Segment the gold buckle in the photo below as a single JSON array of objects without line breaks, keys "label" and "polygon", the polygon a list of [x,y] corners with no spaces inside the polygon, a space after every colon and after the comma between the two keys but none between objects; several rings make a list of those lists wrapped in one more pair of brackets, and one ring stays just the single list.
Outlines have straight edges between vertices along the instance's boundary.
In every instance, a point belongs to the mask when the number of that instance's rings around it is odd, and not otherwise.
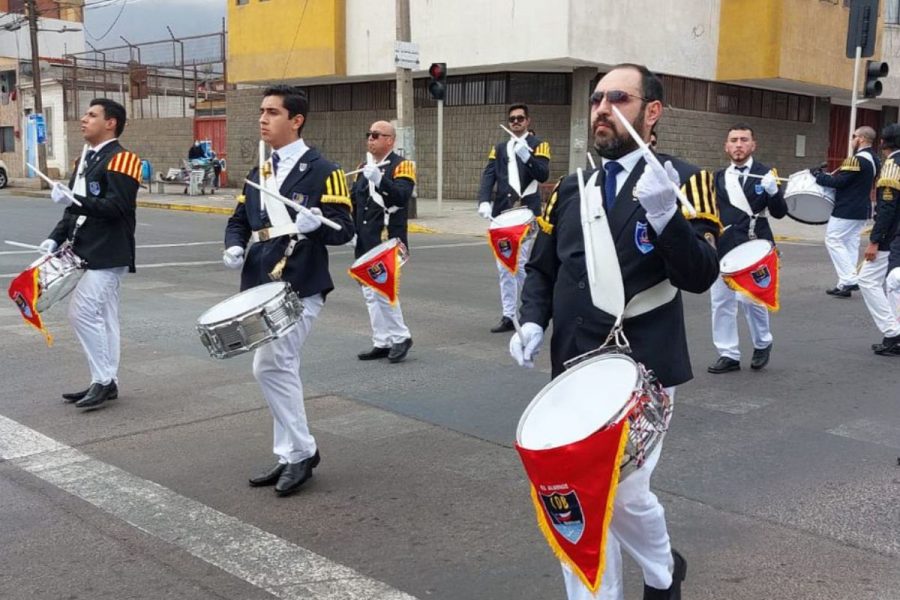
[{"label": "gold buckle", "polygon": [[263,229],[256,232],[259,240],[264,242],[269,240],[270,238],[270,228],[265,228],[267,229]]}]

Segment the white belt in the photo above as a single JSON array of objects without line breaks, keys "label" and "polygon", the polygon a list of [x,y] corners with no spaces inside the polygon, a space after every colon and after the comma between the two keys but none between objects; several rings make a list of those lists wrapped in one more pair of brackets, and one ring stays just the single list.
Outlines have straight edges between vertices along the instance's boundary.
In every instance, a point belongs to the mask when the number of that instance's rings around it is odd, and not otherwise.
[{"label": "white belt", "polygon": [[677,293],[677,288],[671,285],[668,280],[664,280],[654,286],[638,293],[627,303],[623,314],[623,318],[632,318],[649,312],[673,300]]},{"label": "white belt", "polygon": [[298,234],[297,226],[293,223],[276,226],[254,231],[250,240],[255,243],[260,241],[264,242],[274,238],[286,235]]}]

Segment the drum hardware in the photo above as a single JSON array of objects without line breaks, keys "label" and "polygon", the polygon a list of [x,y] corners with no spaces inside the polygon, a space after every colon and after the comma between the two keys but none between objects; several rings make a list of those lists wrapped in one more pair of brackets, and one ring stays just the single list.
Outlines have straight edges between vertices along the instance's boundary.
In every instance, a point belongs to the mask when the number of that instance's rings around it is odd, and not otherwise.
[{"label": "drum hardware", "polygon": [[834,188],[824,187],[815,182],[815,178],[807,169],[790,175],[785,189],[784,197],[787,208],[787,215],[798,222],[813,225],[821,225],[827,223],[834,208],[835,192]]},{"label": "drum hardware", "polygon": [[[36,310],[41,314],[71,293],[75,288],[84,272],[86,262],[75,254],[70,243],[66,241],[57,251],[43,256],[30,264],[28,269],[38,269],[38,298],[35,304]],[[11,245],[34,248],[29,245],[6,241]]]}]

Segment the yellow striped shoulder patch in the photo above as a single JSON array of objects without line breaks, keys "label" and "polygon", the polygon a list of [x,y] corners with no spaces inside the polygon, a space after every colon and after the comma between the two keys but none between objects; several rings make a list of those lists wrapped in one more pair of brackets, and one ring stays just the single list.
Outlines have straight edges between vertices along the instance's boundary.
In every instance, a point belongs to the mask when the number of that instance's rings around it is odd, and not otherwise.
[{"label": "yellow striped shoulder patch", "polygon": [[140,183],[141,179],[141,161],[137,155],[129,151],[123,150],[112,157],[107,166],[107,171],[120,173],[134,179]]},{"label": "yellow striped shoulder patch", "polygon": [[545,142],[541,142],[534,150],[533,154],[536,156],[543,157],[549,159],[551,158],[550,147],[549,143]]},{"label": "yellow striped shoulder patch", "polygon": [[890,188],[896,190],[900,190],[900,166],[892,159],[888,159],[882,166],[878,180],[876,184],[876,188]]},{"label": "yellow striped shoulder patch", "polygon": [[709,171],[701,170],[691,176],[681,189],[684,194],[695,210],[697,214],[692,217],[682,206],[682,214],[689,219],[704,219],[716,224],[721,232],[722,225],[718,214],[713,176]]},{"label": "yellow striped shoulder patch", "polygon": [[551,215],[555,207],[558,197],[558,192],[562,179],[560,179],[554,188],[544,208],[542,215],[537,218],[537,222],[543,232],[549,235],[553,233],[554,226],[551,222]]},{"label": "yellow striped shoulder patch", "polygon": [[496,159],[496,148],[492,146],[489,153],[488,157],[488,161]]},{"label": "yellow striped shoulder patch", "polygon": [[331,172],[325,182],[325,192],[321,198],[322,204],[341,204],[351,208],[352,206],[346,181],[346,176],[344,172],[340,167]]},{"label": "yellow striped shoulder patch", "polygon": [[403,160],[395,167],[393,174],[393,178],[405,178],[409,179],[415,183],[416,181],[416,171],[415,162],[408,160]]},{"label": "yellow striped shoulder patch", "polygon": [[847,171],[856,172],[860,171],[860,166],[859,159],[855,156],[851,156],[844,160],[839,169],[841,171]]}]

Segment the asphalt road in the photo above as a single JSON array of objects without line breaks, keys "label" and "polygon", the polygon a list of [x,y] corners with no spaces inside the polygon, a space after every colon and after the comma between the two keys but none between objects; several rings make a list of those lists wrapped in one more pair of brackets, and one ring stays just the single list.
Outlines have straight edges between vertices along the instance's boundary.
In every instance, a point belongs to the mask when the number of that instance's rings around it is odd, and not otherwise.
[{"label": "asphalt road", "polygon": [[[10,301],[0,306],[0,500],[0,599],[403,598],[520,600],[564,597],[559,568],[535,526],[526,480],[512,445],[520,412],[550,377],[546,352],[533,372],[517,368],[506,355],[508,337],[487,332],[500,316],[496,272],[483,238],[418,234],[411,239],[412,257],[403,272],[403,309],[416,342],[405,364],[361,363],[354,355],[371,344],[362,294],[344,271],[353,258],[349,247],[332,249],[332,272],[337,283],[304,349],[302,369],[310,420],[324,459],[304,491],[285,500],[246,485],[247,476],[269,463],[271,420],[250,371],[249,355],[221,361],[208,358],[193,328],[199,314],[236,291],[238,275],[220,265],[223,216],[141,209],[138,221],[138,273],[125,278],[121,314],[123,346],[119,401],[86,415],[61,402],[58,393],[83,387],[89,379],[83,357],[60,305],[46,315],[56,343],[48,350],[38,333],[24,325]],[[900,359],[874,356],[868,346],[879,338],[860,297],[838,301],[821,293],[834,279],[823,246],[783,244],[782,310],[773,316],[774,352],[765,371],[709,376],[704,368],[714,360],[707,297],[686,295],[687,321],[696,379],[678,390],[676,413],[653,484],[666,509],[674,543],[689,560],[686,599],[836,598],[895,600],[900,588]],[[50,202],[0,195],[0,238],[38,244],[60,214]],[[4,287],[34,256],[6,245],[0,249],[0,282]],[[628,598],[640,598],[640,576],[629,563]],[[751,351],[745,327],[741,340],[747,359]]]}]

